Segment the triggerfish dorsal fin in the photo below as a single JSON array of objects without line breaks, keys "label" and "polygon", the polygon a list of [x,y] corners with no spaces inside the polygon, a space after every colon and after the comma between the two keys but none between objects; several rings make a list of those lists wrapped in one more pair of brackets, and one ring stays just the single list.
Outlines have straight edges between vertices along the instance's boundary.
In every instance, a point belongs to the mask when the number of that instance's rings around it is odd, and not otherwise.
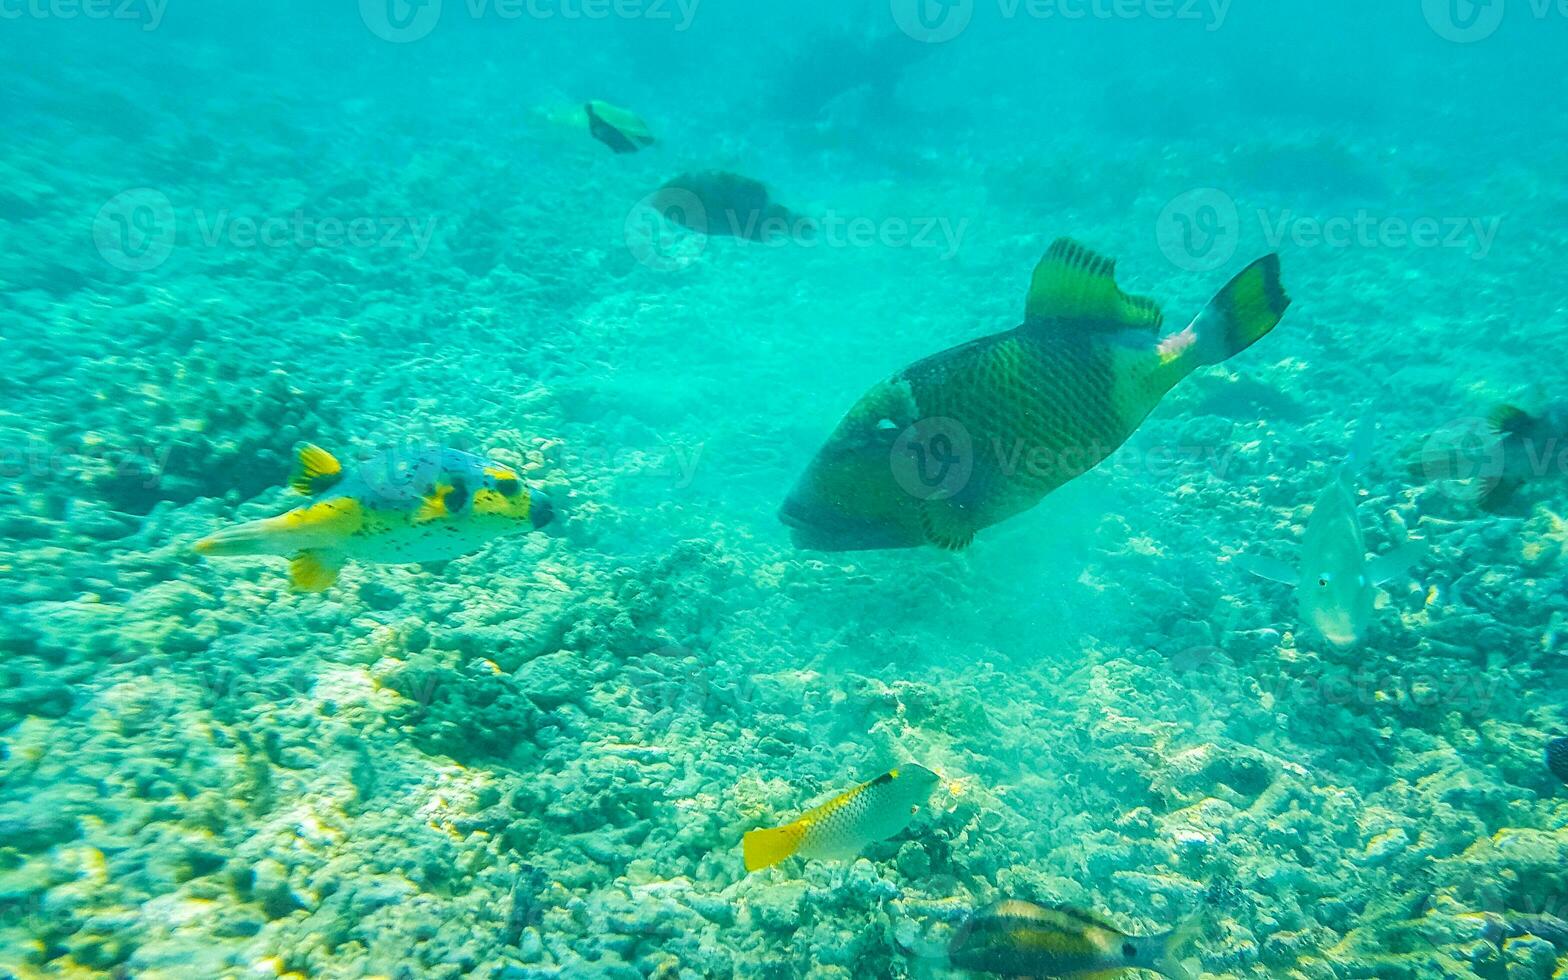
[{"label": "triggerfish dorsal fin", "polygon": [[297,451],[295,468],[290,480],[290,487],[298,493],[312,496],[320,494],[340,482],[344,476],[340,462],[331,454],[317,445],[306,443]]},{"label": "triggerfish dorsal fin", "polygon": [[289,572],[291,588],[298,592],[322,592],[331,588],[336,582],[344,563],[341,558],[319,551],[306,551],[298,554],[291,560]]},{"label": "triggerfish dorsal fin", "polygon": [[1026,311],[1028,322],[1068,321],[1107,331],[1142,329],[1157,333],[1163,321],[1162,311],[1152,299],[1124,294],[1115,281],[1115,261],[1096,254],[1072,239],[1062,238],[1054,243],[1034,271]]},{"label": "triggerfish dorsal fin", "polygon": [[1523,434],[1532,420],[1531,416],[1521,408],[1508,404],[1503,404],[1492,410],[1488,417],[1489,425],[1497,435]]}]

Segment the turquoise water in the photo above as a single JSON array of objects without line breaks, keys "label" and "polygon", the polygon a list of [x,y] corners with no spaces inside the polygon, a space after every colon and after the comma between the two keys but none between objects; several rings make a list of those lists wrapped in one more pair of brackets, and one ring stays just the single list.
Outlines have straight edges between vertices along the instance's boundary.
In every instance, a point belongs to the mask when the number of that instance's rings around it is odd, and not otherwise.
[{"label": "turquoise water", "polygon": [[[1506,508],[1479,507],[1492,472],[1434,473],[1432,450],[1490,440],[1488,413],[1508,401],[1537,416],[1562,394],[1568,212],[1567,11],[1539,0],[1251,3],[625,0],[274,2],[0,0],[0,540],[0,977],[942,977],[966,916],[1005,897],[1090,911],[1139,936],[1197,922],[1190,954],[1212,977],[1546,978],[1568,974],[1568,801],[1543,755],[1564,719],[1564,472],[1555,439]],[[777,512],[838,421],[868,389],[919,359],[1021,323],[1035,263],[1061,235],[1116,259],[1123,288],[1159,300],[1174,334],[1252,260],[1276,252],[1293,305],[1272,334],[1180,382],[1112,457],[962,549],[802,551]],[[207,534],[302,506],[288,475],[300,444],[322,445],[350,467],[381,452],[443,446],[509,466],[557,516],[423,566],[350,560],[327,591],[292,591],[287,557],[198,555]],[[1245,573],[1243,555],[1300,566],[1308,521],[1343,466],[1368,553],[1422,552],[1381,588],[1357,644],[1327,643],[1286,585]],[[943,785],[905,828],[850,861],[793,860],[747,874],[741,840],[911,760],[940,773]],[[710,170],[755,177],[798,222],[766,242],[681,227],[654,194],[667,180]],[[654,145],[619,155],[589,135],[581,106],[593,98],[645,119]]]}]

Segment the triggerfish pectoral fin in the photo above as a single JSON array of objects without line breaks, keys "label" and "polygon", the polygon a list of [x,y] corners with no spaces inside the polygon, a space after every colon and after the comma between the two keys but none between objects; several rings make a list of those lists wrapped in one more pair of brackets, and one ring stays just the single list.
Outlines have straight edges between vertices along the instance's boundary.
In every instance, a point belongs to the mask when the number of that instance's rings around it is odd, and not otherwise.
[{"label": "triggerfish pectoral fin", "polygon": [[336,583],[344,563],[341,557],[320,551],[305,551],[294,557],[291,561],[289,570],[290,584],[293,590],[299,592],[322,592],[328,590]]}]

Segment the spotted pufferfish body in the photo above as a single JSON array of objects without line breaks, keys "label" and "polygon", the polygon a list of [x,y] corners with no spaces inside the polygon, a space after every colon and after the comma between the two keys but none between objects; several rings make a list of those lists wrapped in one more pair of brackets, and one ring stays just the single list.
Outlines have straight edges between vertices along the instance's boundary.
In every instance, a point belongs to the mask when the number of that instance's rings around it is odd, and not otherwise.
[{"label": "spotted pufferfish body", "polygon": [[554,518],[554,507],[544,494],[526,484],[510,466],[447,448],[420,448],[386,451],[347,469],[326,450],[308,444],[299,451],[291,487],[312,500],[281,515],[222,530],[197,543],[196,550],[206,556],[277,555],[290,558],[290,583],[297,591],[322,591],[333,586],[347,561],[396,564],[444,561],[470,554],[498,537],[544,527]]}]

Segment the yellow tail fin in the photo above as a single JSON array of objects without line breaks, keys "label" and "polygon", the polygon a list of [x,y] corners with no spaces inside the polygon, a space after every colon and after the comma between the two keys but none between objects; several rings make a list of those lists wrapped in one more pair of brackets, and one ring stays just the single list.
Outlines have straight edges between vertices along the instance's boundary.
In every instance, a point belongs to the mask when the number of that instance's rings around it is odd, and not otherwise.
[{"label": "yellow tail fin", "polygon": [[1209,304],[1194,323],[1197,339],[1195,351],[1200,363],[1207,365],[1217,364],[1246,349],[1273,330],[1292,302],[1282,286],[1279,255],[1275,254],[1260,259],[1236,276]]},{"label": "yellow tail fin", "polygon": [[746,871],[751,872],[777,864],[795,855],[799,849],[804,836],[804,830],[799,823],[792,823],[781,827],[754,830],[746,833],[743,838],[743,854]]}]

